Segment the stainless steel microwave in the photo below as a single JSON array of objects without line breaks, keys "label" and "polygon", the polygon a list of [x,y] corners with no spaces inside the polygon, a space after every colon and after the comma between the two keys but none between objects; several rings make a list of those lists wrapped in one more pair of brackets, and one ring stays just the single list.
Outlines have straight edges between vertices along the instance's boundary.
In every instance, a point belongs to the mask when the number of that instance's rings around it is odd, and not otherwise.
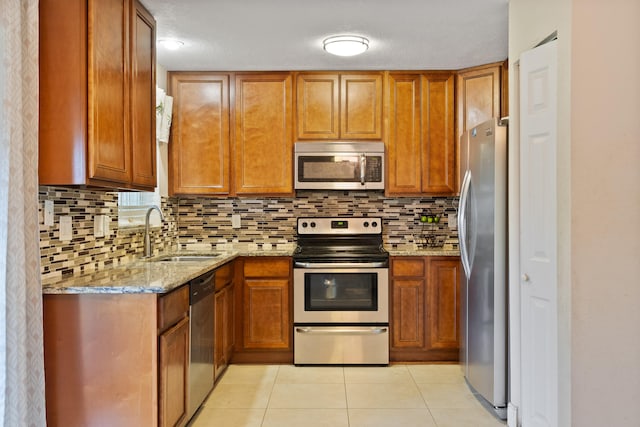
[{"label": "stainless steel microwave", "polygon": [[295,147],[295,189],[330,190],[383,190],[385,185],[385,158],[383,142],[296,142]]}]

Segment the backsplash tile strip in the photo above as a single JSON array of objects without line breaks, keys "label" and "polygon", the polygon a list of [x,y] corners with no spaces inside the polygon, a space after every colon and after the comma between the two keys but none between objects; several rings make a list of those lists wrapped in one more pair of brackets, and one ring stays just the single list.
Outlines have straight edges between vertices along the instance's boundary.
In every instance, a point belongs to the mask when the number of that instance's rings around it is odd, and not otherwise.
[{"label": "backsplash tile strip", "polygon": [[[328,192],[298,191],[296,198],[272,198],[261,200],[257,199],[233,198],[223,200],[195,197],[181,197],[178,202],[179,243],[183,249],[192,244],[246,243],[275,244],[295,241],[296,218],[302,216],[381,216],[384,222],[383,237],[386,246],[400,249],[404,247],[412,248],[423,232],[437,236],[447,249],[458,249],[457,229],[448,229],[448,213],[455,213],[458,199],[454,197],[397,198],[386,198],[381,192]],[[417,220],[424,210],[440,217],[440,223],[424,226]],[[231,228],[231,217],[233,213],[240,214],[242,227],[238,229]]]},{"label": "backsplash tile strip", "polygon": [[[95,271],[113,265],[125,264],[141,257],[144,249],[143,238],[143,231],[141,227],[119,229],[118,224],[118,194],[114,192],[41,186],[39,192],[40,237],[41,263],[41,276],[43,280],[58,277]],[[155,254],[177,248],[177,225],[176,206],[177,198],[162,198],[161,208],[165,219],[161,228],[151,228],[151,235]],[[111,217],[111,231],[109,236],[101,237],[94,237],[94,215],[107,215]],[[71,241],[65,242],[59,240],[59,218],[63,215],[72,215],[73,237]],[[42,219],[43,215],[44,200],[54,200],[54,226],[44,226]]]},{"label": "backsplash tile strip", "polygon": [[[387,198],[380,192],[298,191],[295,198],[270,198],[266,199],[246,198],[162,197],[161,207],[165,219],[160,230],[153,227],[151,232],[154,254],[197,245],[215,248],[219,244],[288,244],[295,243],[296,219],[301,216],[378,216],[383,218],[383,240],[386,247],[397,249],[414,249],[424,231],[437,237],[446,249],[458,249],[457,229],[448,229],[448,213],[455,213],[458,199],[454,197]],[[43,280],[58,277],[95,271],[113,265],[122,265],[139,259],[143,252],[143,231],[141,227],[119,229],[118,224],[117,192],[41,186],[39,192],[41,271]],[[95,238],[93,231],[95,214],[111,216],[111,235]],[[71,215],[73,219],[73,239],[68,242],[59,241],[59,219],[60,215]],[[55,226],[47,227],[43,225],[43,206],[46,199],[54,201]],[[424,210],[441,217],[438,224],[423,225],[417,220]],[[231,214],[241,214],[241,229],[234,229],[231,225]]]}]

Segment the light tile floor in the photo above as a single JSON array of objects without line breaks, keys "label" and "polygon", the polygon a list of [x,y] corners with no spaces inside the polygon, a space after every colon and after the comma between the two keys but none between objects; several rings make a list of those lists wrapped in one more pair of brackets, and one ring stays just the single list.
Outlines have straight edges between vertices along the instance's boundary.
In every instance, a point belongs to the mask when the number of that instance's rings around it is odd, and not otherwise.
[{"label": "light tile floor", "polygon": [[231,365],[191,423],[191,427],[452,427],[505,427],[503,423],[482,407],[469,390],[457,365],[395,365],[387,367],[296,367],[289,365]]}]

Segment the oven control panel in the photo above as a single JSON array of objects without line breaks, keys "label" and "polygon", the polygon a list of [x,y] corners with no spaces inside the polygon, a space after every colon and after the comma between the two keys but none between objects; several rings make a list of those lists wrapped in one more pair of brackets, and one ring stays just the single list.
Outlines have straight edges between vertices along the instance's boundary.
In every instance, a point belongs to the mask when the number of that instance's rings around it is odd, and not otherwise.
[{"label": "oven control panel", "polygon": [[298,235],[309,235],[322,234],[345,235],[382,234],[382,218],[377,217],[302,217],[297,219],[297,231]]}]

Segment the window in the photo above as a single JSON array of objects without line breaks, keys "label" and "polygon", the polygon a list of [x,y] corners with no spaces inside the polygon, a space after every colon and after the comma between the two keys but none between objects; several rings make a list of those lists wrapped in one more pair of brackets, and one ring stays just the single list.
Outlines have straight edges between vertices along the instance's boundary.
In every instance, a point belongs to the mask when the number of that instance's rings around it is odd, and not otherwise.
[{"label": "window", "polygon": [[[161,208],[161,198],[157,188],[155,192],[118,192],[118,227],[123,228],[144,226],[145,222],[145,216],[149,206],[156,205]],[[150,215],[150,225],[154,227],[162,226],[159,216],[157,212]]]}]

